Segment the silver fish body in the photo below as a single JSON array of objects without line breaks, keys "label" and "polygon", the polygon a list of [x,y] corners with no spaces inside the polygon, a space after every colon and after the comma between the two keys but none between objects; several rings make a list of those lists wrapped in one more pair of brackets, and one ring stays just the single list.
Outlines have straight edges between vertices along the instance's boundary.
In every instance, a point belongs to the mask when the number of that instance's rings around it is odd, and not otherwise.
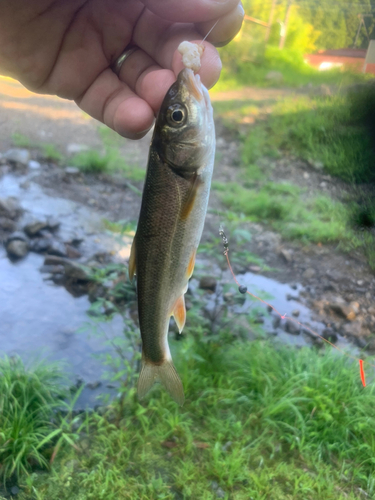
[{"label": "silver fish body", "polygon": [[172,361],[168,343],[169,318],[173,315],[181,332],[185,323],[186,314],[184,298],[194,266],[196,252],[202,234],[207,207],[214,161],[215,145],[215,135],[212,109],[208,92],[190,69],[184,69],[167,93],[158,116],[150,149],[148,166],[138,226],[133,245],[129,268],[131,277],[136,271],[139,320],[142,339],[142,367],[138,384],[138,396],[143,398],[155,382],[160,380],[177,403],[183,404],[184,396],[182,384]]}]

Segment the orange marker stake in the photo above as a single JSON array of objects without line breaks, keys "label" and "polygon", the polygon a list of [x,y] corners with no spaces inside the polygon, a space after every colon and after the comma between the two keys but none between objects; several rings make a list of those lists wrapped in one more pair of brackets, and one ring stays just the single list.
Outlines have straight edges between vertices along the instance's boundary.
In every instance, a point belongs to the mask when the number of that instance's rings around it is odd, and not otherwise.
[{"label": "orange marker stake", "polygon": [[363,366],[363,360],[361,359],[359,359],[360,373],[362,383],[364,387],[366,387],[366,383],[365,374]]}]

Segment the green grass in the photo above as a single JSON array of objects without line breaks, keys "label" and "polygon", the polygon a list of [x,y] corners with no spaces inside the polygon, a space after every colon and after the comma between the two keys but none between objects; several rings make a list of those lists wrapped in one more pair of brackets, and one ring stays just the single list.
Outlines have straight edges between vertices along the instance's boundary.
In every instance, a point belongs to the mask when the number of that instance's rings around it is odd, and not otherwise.
[{"label": "green grass", "polygon": [[187,399],[183,408],[177,407],[165,392],[156,387],[142,405],[138,403],[132,390],[126,395],[119,420],[116,415],[119,409],[114,403],[105,417],[92,414],[76,449],[70,448],[59,454],[50,475],[34,474],[23,481],[24,491],[20,498],[24,500],[31,495],[39,500],[148,499],[215,499],[218,486],[225,492],[225,498],[239,500],[286,500],[340,500],[361,498],[360,488],[371,498],[375,493],[375,453],[373,400],[375,395],[374,384],[362,388],[356,364],[344,357],[335,355],[329,350],[321,354],[313,350],[276,347],[266,342],[220,344],[220,337],[188,338],[172,343],[173,355],[184,384]]},{"label": "green grass", "polygon": [[[213,92],[233,90],[247,86],[270,87],[299,87],[309,85],[317,86],[322,84],[335,85],[349,85],[371,80],[371,75],[365,75],[361,73],[355,73],[349,70],[334,69],[326,71],[320,71],[304,63],[304,54],[296,50],[286,49],[280,50],[276,47],[270,45],[249,49],[244,53],[240,54],[229,53],[237,48],[235,43],[232,47],[220,49],[223,60],[223,70],[219,82],[214,86]],[[270,71],[276,71],[282,74],[282,81],[276,82],[265,78]]]},{"label": "green grass", "polygon": [[5,358],[0,361],[0,479],[8,479],[14,474],[18,476],[30,470],[34,466],[45,467],[49,464],[44,449],[53,442],[56,432],[51,424],[54,410],[62,406],[61,397],[67,395],[66,388],[62,385],[63,379],[61,370],[55,365],[39,364],[27,369],[19,358]]},{"label": "green grass", "polygon": [[352,238],[353,234],[349,232],[347,224],[348,214],[343,204],[334,201],[323,195],[307,199],[304,191],[292,184],[286,183],[279,184],[271,182],[267,182],[261,186],[248,189],[237,183],[231,183],[222,186],[221,198],[232,212],[243,213],[251,220],[268,224],[286,238],[318,243],[337,242],[345,238]]},{"label": "green grass", "polygon": [[349,95],[337,95],[330,97],[322,98],[296,97],[287,99],[275,105],[273,112],[269,119],[258,123],[252,128],[244,139],[242,160],[245,165],[252,164],[263,156],[276,156],[281,152],[291,152],[306,160],[313,160],[322,162],[326,171],[332,175],[340,177],[344,180],[351,183],[375,181],[375,156],[370,133],[366,127],[364,115],[358,117],[358,111],[354,112],[355,104]]}]

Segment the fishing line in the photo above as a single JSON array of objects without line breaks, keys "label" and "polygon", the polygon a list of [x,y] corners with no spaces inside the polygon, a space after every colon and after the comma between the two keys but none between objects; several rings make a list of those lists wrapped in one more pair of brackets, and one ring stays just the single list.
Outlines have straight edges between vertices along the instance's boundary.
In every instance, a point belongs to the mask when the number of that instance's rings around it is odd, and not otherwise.
[{"label": "fishing line", "polygon": [[221,19],[217,19],[217,20],[205,36],[199,44],[199,45],[203,46],[203,42],[206,40],[209,35],[213,30],[219,22],[220,20]]},{"label": "fishing line", "polygon": [[313,330],[299,321],[292,317],[287,316],[286,314],[282,315],[278,310],[269,303],[257,296],[247,290],[247,287],[242,286],[238,281],[235,275],[230,262],[229,255],[229,243],[227,238],[222,227],[220,227],[219,234],[223,240],[224,252],[230,272],[236,284],[238,285],[240,293],[246,293],[255,299],[263,303],[273,310],[281,319],[287,319],[302,327],[307,330],[315,336],[319,338],[330,345],[337,350],[342,354],[354,360],[359,362],[360,375],[363,386],[366,387],[366,381],[364,367],[364,363],[366,363],[370,366],[375,368],[375,365],[354,356],[348,353],[331,342],[323,337]]}]

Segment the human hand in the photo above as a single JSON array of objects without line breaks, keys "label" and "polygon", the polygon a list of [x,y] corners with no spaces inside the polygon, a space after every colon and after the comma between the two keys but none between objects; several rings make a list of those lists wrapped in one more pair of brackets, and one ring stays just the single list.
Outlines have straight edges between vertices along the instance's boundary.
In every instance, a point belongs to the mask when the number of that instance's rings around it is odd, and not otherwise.
[{"label": "human hand", "polygon": [[[151,127],[164,95],[182,68],[181,56],[177,52],[178,44],[184,40],[200,42],[219,18],[219,21],[208,37],[202,58],[201,79],[208,88],[217,82],[222,65],[214,45],[220,46],[229,42],[240,29],[244,12],[239,0],[35,0],[13,0],[9,2],[0,2],[0,73],[14,77],[30,90],[37,93],[54,94],[60,97],[73,100],[88,114],[104,123],[124,137],[136,139],[143,137]],[[110,67],[130,43],[140,47],[123,63],[118,77]]]}]

